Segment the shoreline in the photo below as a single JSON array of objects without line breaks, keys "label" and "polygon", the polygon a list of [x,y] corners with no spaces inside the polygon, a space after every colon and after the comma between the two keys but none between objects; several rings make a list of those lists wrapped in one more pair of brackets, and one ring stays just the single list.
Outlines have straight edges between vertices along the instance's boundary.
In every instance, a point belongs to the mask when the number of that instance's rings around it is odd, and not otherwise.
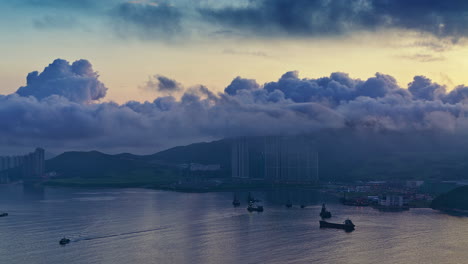
[{"label": "shoreline", "polygon": [[137,188],[177,192],[186,193],[199,193],[222,192],[245,191],[257,191],[277,189],[279,188],[284,189],[299,189],[297,188],[314,190],[319,191],[324,189],[319,185],[286,185],[288,184],[274,185],[269,184],[265,185],[254,184],[252,185],[224,185],[209,187],[203,187],[199,188],[195,187],[188,187],[184,186],[182,187],[166,185],[152,184],[141,184],[135,183],[131,184],[125,183],[88,183],[70,182],[66,183],[62,182],[52,182],[48,182],[38,183],[38,185],[49,187],[79,188]]}]

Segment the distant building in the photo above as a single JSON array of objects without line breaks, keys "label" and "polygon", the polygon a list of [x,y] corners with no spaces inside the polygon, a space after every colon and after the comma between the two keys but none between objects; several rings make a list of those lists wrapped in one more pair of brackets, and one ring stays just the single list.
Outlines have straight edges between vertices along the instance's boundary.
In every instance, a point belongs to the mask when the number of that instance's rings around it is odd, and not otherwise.
[{"label": "distant building", "polygon": [[232,144],[231,161],[232,177],[236,179],[250,179],[249,156],[249,145],[247,137],[242,137],[235,140]]},{"label": "distant building", "polygon": [[298,136],[294,137],[290,136],[272,136],[270,137],[254,137],[250,138],[244,137],[235,139],[232,144],[232,175],[233,179],[242,180],[261,180],[276,183],[313,183],[318,181],[318,154],[314,141],[307,137]]},{"label": "distant building", "polygon": [[406,187],[411,188],[417,188],[424,184],[424,181],[406,181]]},{"label": "distant building", "polygon": [[402,207],[404,203],[404,201],[403,196],[395,195],[389,195],[379,198],[379,205],[383,206],[392,207]]},{"label": "distant building", "polygon": [[37,148],[34,152],[21,156],[6,156],[0,157],[0,183],[8,183],[10,180],[10,170],[20,168],[21,170],[21,175],[23,179],[39,178],[43,176],[45,171],[45,151],[41,148]]},{"label": "distant building", "polygon": [[191,163],[190,166],[190,171],[219,171],[221,168],[220,164],[207,164],[209,165],[195,163]]},{"label": "distant building", "polygon": [[312,183],[318,181],[318,154],[316,150],[315,144],[310,138],[298,136],[299,137],[265,137],[265,180],[272,182],[283,183]]}]

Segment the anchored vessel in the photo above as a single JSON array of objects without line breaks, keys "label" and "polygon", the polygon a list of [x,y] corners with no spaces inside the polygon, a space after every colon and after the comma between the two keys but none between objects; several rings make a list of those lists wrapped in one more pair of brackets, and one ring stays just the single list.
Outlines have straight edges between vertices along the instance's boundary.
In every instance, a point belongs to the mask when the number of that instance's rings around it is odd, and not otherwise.
[{"label": "anchored vessel", "polygon": [[240,201],[238,200],[236,196],[235,195],[232,203],[232,204],[235,208],[236,207],[240,206]]},{"label": "anchored vessel", "polygon": [[0,217],[4,217],[8,216],[8,213],[5,212],[1,213],[0,211]]},{"label": "anchored vessel", "polygon": [[249,192],[248,203],[247,211],[248,210],[250,212],[255,212],[253,211],[259,212],[263,212],[264,209],[263,206],[257,204],[257,202],[259,202],[261,201],[254,198],[253,197]]},{"label": "anchored vessel", "polygon": [[247,208],[248,211],[251,212],[255,212],[253,211],[259,212],[263,212],[264,209],[263,206],[254,204],[254,203],[250,204],[249,204]]},{"label": "anchored vessel", "polygon": [[70,243],[70,239],[63,237],[65,238],[62,238],[59,242],[60,245],[65,245],[69,243]]},{"label": "anchored vessel", "polygon": [[320,228],[330,228],[343,229],[347,231],[352,231],[355,229],[355,225],[353,224],[351,220],[347,219],[348,220],[345,220],[343,224],[333,223],[328,222],[323,220],[319,221],[320,223]]},{"label": "anchored vessel", "polygon": [[320,211],[320,217],[324,219],[327,218],[331,218],[332,214],[331,216],[331,212],[327,211],[325,204],[324,202],[322,205],[321,213]]},{"label": "anchored vessel", "polygon": [[287,208],[291,208],[293,206],[291,201],[289,200],[288,200],[285,205]]}]

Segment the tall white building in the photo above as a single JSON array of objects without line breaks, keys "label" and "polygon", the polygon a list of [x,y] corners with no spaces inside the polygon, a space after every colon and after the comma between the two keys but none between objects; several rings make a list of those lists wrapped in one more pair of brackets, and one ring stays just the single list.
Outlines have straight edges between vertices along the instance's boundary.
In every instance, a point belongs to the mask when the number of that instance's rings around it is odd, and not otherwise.
[{"label": "tall white building", "polygon": [[318,181],[318,153],[316,149],[315,142],[310,138],[303,136],[297,136],[295,137],[290,136],[286,137],[265,137],[265,179],[272,182],[293,183],[312,183]]},{"label": "tall white building", "polygon": [[272,136],[268,137],[253,137],[249,138],[245,137],[235,139],[232,144],[232,178],[237,179],[263,180],[275,183],[313,183],[318,181],[318,154],[315,143],[311,138],[303,136]]},{"label": "tall white building", "polygon": [[235,139],[232,143],[231,161],[232,177],[236,179],[250,179],[249,166],[249,149],[248,138],[244,137],[240,137],[242,138]]}]

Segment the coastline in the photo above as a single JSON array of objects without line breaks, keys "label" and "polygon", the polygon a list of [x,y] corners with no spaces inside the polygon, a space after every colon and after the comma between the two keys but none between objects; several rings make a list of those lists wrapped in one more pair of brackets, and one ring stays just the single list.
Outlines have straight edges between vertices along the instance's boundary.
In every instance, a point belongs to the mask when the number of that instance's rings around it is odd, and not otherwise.
[{"label": "coastline", "polygon": [[307,189],[320,191],[322,189],[320,185],[310,185],[288,184],[223,184],[215,186],[194,186],[171,184],[132,182],[133,183],[125,182],[101,182],[71,181],[67,182],[63,181],[47,181],[40,184],[44,186],[54,187],[97,188],[138,188],[160,190],[187,193],[198,193],[221,192],[244,191],[258,191],[275,189],[279,188],[284,189]]}]

